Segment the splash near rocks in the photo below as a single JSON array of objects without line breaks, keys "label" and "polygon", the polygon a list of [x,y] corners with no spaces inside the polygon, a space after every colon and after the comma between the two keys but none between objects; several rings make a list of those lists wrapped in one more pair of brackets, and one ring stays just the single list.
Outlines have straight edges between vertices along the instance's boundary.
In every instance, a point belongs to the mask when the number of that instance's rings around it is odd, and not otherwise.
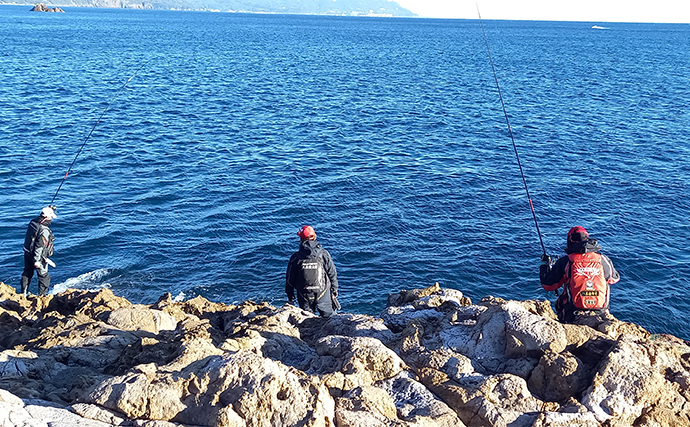
[{"label": "splash near rocks", "polygon": [[114,425],[263,426],[508,426],[690,425],[690,348],[685,341],[669,335],[652,335],[637,325],[619,321],[612,316],[586,318],[586,325],[566,325],[558,323],[548,301],[508,301],[488,296],[474,304],[459,291],[434,286],[389,295],[387,307],[379,317],[345,313],[327,319],[316,317],[288,304],[281,307],[248,301],[232,306],[198,297],[187,301],[174,301],[169,293],[150,305],[133,304],[105,289],[94,291],[68,290],[56,295],[23,298],[11,287],[0,283],[0,415],[0,424],[55,422],[58,418],[90,427]]}]

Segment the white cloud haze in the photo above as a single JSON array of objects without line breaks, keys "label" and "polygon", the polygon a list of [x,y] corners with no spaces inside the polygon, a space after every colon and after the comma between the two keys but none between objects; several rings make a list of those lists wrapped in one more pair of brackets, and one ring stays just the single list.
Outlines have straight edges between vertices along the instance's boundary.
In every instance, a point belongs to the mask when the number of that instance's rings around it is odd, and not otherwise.
[{"label": "white cloud haze", "polygon": [[481,0],[477,2],[473,0],[396,0],[398,4],[423,17],[465,19],[477,19],[477,3],[483,19],[544,20],[598,22],[646,22],[669,23],[690,23],[690,0],[656,0],[652,1],[628,0]]}]

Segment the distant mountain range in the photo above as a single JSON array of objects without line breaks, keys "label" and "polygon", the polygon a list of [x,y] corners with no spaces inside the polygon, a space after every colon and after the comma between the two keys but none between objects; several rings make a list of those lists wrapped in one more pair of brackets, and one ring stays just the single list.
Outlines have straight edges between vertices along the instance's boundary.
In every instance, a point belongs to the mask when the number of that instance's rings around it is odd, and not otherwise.
[{"label": "distant mountain range", "polygon": [[[133,0],[34,0],[35,4],[42,3],[49,6],[150,9],[185,10],[197,10],[227,12],[269,13],[335,15],[366,16],[414,17],[416,15],[393,1],[383,0],[143,0],[139,1]],[[0,0],[0,4],[26,4],[28,0]]]}]

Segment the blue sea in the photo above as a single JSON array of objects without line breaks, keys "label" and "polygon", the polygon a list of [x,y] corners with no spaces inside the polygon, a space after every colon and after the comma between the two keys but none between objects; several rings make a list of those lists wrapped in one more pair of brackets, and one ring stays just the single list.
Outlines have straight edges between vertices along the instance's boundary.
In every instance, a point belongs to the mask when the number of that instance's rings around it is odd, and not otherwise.
[{"label": "blue sea", "polygon": [[[31,13],[28,6],[1,6],[0,11],[0,280],[18,288],[23,264],[22,246],[27,223],[49,203],[82,145],[82,150],[55,200],[58,217],[51,225],[56,238],[51,290],[108,288],[134,302],[150,304],[166,291],[181,301],[200,295],[217,302],[234,303],[249,299],[283,305],[286,262],[298,245],[297,228],[310,223],[337,265],[344,312],[379,314],[389,293],[434,284],[461,290],[475,301],[487,295],[511,299],[556,299],[539,286],[538,271],[542,247],[507,126],[478,20],[400,19],[65,8],[66,13]],[[690,220],[690,25],[560,22],[484,21],[488,42],[544,246],[551,255],[562,255],[567,229],[581,224],[597,239],[622,275],[611,296],[612,314],[651,330],[690,339]]]}]

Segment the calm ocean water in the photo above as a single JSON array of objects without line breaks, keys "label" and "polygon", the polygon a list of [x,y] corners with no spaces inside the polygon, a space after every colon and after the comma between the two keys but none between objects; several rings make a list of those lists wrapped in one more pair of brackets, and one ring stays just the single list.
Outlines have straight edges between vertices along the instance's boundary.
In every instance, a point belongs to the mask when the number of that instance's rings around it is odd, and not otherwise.
[{"label": "calm ocean water", "polygon": [[[3,6],[0,15],[0,281],[19,287],[25,225],[50,201],[76,152],[109,102],[113,102],[81,154],[57,197],[56,248],[52,293],[69,287],[92,289],[106,286],[135,302],[152,303],[166,290],[179,299],[200,295],[228,303],[251,299],[283,304],[286,261],[298,245],[297,228],[311,223],[338,266],[344,311],[378,314],[390,292],[434,284],[461,290],[475,300],[487,295],[518,299],[555,297],[542,291],[537,277],[541,248],[506,127],[478,21],[257,15],[66,8],[66,14],[31,14],[25,6]],[[690,25],[672,25],[485,21],[486,31],[543,238],[549,253],[562,255],[566,231],[575,224],[586,227],[613,260],[622,277],[612,294],[612,311],[618,318],[690,339],[689,284],[690,143]],[[137,72],[117,98],[114,94]]]}]

